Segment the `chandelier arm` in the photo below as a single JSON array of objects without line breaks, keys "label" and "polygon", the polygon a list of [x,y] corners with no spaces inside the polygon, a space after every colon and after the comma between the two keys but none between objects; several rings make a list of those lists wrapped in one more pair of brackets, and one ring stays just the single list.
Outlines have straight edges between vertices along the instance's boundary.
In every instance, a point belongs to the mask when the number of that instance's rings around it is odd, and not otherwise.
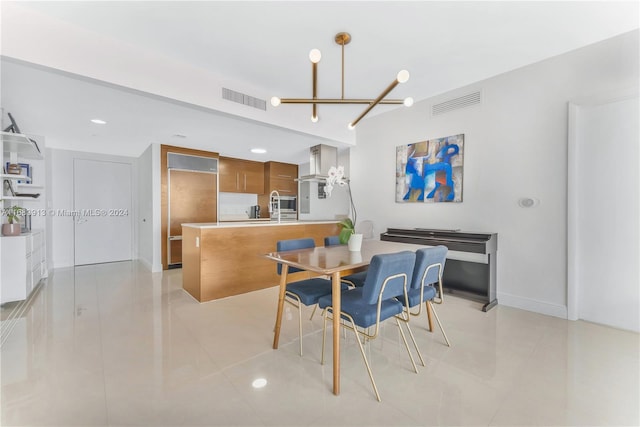
[{"label": "chandelier arm", "polygon": [[[317,64],[316,62],[312,62],[312,96],[314,100],[317,98]],[[312,118],[317,118],[317,104],[313,102],[312,107]]]},{"label": "chandelier arm", "polygon": [[395,88],[399,83],[398,79],[395,79],[373,102],[369,105],[357,119],[350,123],[350,127],[355,127],[358,122],[372,109],[383,100],[383,98]]},{"label": "chandelier arm", "polygon": [[[377,100],[371,99],[336,99],[332,98],[328,99],[312,98],[281,98],[280,101],[281,104],[371,104]],[[400,99],[383,99],[376,103],[381,104],[403,104],[404,100]]]},{"label": "chandelier arm", "polygon": [[342,50],[342,84],[341,99],[344,99],[344,47],[345,45],[343,40],[341,44]]}]

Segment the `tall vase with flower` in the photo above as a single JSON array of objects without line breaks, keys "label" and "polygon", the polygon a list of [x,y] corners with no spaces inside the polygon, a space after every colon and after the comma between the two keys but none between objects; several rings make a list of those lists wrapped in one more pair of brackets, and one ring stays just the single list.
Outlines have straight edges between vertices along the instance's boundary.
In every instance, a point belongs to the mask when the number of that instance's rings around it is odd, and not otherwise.
[{"label": "tall vase with flower", "polygon": [[362,239],[363,235],[359,233],[356,233],[355,227],[357,218],[357,214],[350,187],[349,179],[344,176],[344,167],[341,166],[336,167],[331,167],[328,172],[328,177],[325,184],[325,192],[329,198],[333,190],[336,185],[340,187],[347,187],[347,191],[349,196],[350,206],[353,215],[353,219],[350,217],[345,218],[338,224],[341,228],[339,239],[341,244],[348,244],[349,250],[352,251],[357,252],[361,250]]}]

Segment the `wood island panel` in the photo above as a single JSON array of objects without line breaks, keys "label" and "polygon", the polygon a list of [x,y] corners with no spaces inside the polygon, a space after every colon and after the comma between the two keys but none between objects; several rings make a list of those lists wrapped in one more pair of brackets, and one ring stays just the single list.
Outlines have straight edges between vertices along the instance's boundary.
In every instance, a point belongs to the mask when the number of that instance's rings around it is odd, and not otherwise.
[{"label": "wood island panel", "polygon": [[189,244],[184,244],[182,253],[183,263],[182,269],[183,279],[183,288],[190,294],[199,301],[201,300],[200,289],[200,248],[195,246],[196,238],[200,238],[200,230],[195,228],[183,227],[182,234],[183,242],[189,242]]},{"label": "wood island panel", "polygon": [[[324,237],[339,234],[339,228],[337,223],[314,224],[200,228],[183,227],[183,288],[199,301],[203,302],[279,285],[279,277],[276,272],[276,264],[261,255],[275,251],[277,240],[293,239],[309,237],[313,238],[317,246],[324,246]],[[199,238],[200,247],[196,247],[196,238]]]}]

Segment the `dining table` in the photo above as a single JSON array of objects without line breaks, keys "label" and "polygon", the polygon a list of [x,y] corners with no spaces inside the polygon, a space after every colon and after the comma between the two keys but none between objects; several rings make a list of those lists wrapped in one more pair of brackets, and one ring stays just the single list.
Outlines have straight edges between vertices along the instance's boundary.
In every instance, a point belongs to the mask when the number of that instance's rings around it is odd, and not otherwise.
[{"label": "dining table", "polygon": [[[429,246],[374,240],[363,240],[360,251],[349,251],[347,244],[268,253],[263,256],[282,265],[282,272],[280,278],[276,320],[273,343],[273,349],[278,348],[285,298],[285,294],[289,267],[294,267],[318,275],[330,276],[332,283],[332,304],[334,313],[339,313],[341,309],[341,277],[359,269],[367,267],[375,255],[399,252],[407,250],[414,251],[422,247]],[[333,394],[340,395],[340,316],[333,316],[333,329],[332,333],[333,347]]]}]

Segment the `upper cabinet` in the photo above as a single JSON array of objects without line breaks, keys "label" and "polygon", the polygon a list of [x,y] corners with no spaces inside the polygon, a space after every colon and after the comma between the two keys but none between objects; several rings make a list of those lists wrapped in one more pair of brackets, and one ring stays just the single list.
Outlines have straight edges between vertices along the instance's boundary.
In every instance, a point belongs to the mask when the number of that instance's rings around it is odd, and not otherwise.
[{"label": "upper cabinet", "polygon": [[271,161],[266,163],[264,168],[265,184],[265,195],[275,190],[281,195],[297,195],[298,191],[298,184],[296,180],[298,177],[298,166],[294,164],[283,163]]},{"label": "upper cabinet", "polygon": [[260,162],[224,157],[220,157],[219,178],[219,188],[221,192],[263,194],[265,189],[264,170],[264,163]]}]

